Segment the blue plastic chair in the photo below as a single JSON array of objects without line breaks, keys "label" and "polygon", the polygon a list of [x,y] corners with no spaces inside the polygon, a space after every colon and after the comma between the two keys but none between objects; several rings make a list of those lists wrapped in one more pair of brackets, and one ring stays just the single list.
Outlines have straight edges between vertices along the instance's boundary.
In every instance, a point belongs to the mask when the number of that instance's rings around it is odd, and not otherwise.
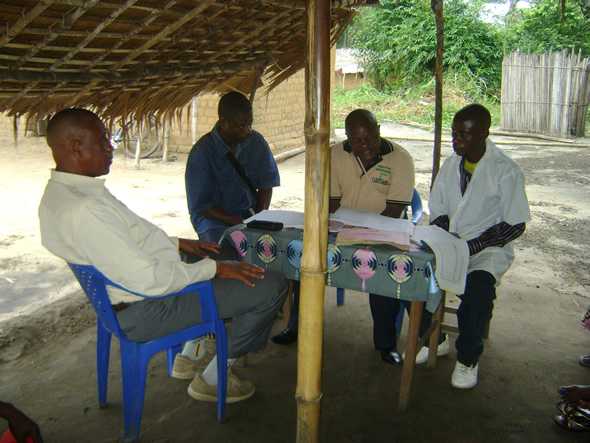
[{"label": "blue plastic chair", "polygon": [[423,217],[423,208],[421,199],[420,195],[416,189],[414,189],[412,198],[411,203],[412,218],[411,219],[413,224],[415,225],[419,223]]},{"label": "blue plastic chair", "polygon": [[97,313],[97,378],[99,407],[106,407],[109,360],[111,339],[112,334],[119,338],[120,344],[123,392],[124,428],[124,442],[136,442],[139,437],[144,399],[146,378],[149,361],[158,352],[166,350],[168,361],[168,373],[171,374],[175,357],[184,342],[209,334],[215,334],[217,346],[218,375],[217,396],[217,420],[223,421],[227,383],[227,338],[223,320],[219,318],[212,285],[210,281],[191,284],[178,292],[160,297],[150,297],[150,299],[163,298],[198,293],[201,304],[202,323],[160,338],[145,342],[135,342],[128,339],[121,329],[107,294],[106,286],[112,286],[138,296],[146,296],[126,289],[111,281],[92,266],[86,265],[68,264]]},{"label": "blue plastic chair", "polygon": [[[416,189],[414,189],[413,192],[411,203],[412,218],[411,219],[413,224],[418,224],[421,220],[423,216],[423,208],[421,199],[420,195]],[[337,288],[337,294],[336,292],[337,302],[337,306],[341,306],[344,305],[344,288]],[[400,311],[396,319],[396,330],[400,331],[403,320],[404,310],[400,308]],[[406,304],[402,302],[402,307]]]}]

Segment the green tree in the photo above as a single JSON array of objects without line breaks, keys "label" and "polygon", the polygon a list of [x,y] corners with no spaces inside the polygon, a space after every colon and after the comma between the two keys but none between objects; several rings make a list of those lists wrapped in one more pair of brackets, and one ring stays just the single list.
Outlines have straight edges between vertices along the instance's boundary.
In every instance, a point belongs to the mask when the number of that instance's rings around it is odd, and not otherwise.
[{"label": "green tree", "polygon": [[559,2],[554,0],[538,0],[530,8],[519,11],[519,16],[510,22],[505,34],[505,49],[507,53],[515,50],[536,53],[566,49],[581,50],[584,55],[590,55],[590,19],[584,15],[584,1],[567,0],[563,16],[561,18]]},{"label": "green tree", "polygon": [[[429,0],[382,0],[379,7],[367,9],[356,18],[350,31],[350,35],[353,46],[359,50],[364,64],[370,77],[378,88],[397,83],[415,82],[432,76],[435,57],[435,24]],[[494,27],[482,21],[479,16],[481,1],[470,2],[463,0],[447,0],[445,4],[445,69],[458,72],[476,81],[482,91],[495,92],[499,86],[502,54],[502,46],[499,34]]]}]

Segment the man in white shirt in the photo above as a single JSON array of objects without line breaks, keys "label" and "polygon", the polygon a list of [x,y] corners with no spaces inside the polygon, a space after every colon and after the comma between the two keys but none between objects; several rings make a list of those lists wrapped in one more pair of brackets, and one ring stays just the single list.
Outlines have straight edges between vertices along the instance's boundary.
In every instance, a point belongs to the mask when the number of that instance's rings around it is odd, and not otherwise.
[{"label": "man in white shirt", "polygon": [[490,112],[482,105],[472,104],[460,110],[454,117],[452,125],[452,134],[454,154],[446,160],[436,178],[429,200],[431,223],[467,240],[470,256],[465,292],[460,296],[461,302],[458,312],[459,335],[456,342],[457,362],[450,382],[455,388],[466,389],[474,387],[478,380],[478,360],[483,351],[483,337],[486,324],[491,318],[496,287],[514,259],[514,251],[510,242],[522,234],[530,217],[523,173],[518,165],[498,148],[488,137],[491,120]]},{"label": "man in white shirt", "polygon": [[[206,257],[196,263],[188,264],[181,261],[179,252],[203,256],[219,251],[215,244],[193,240],[169,237],[165,232],[135,214],[109,192],[99,177],[109,172],[113,151],[105,126],[95,114],[87,110],[71,108],[60,111],[50,120],[47,130],[47,139],[56,164],[40,204],[39,212],[42,242],[46,248],[69,263],[93,265],[109,279],[134,292],[145,294],[147,298],[138,297],[120,290],[109,290],[109,296],[121,327],[128,338],[135,341],[147,341],[200,322],[200,305],[197,294],[150,301],[149,296],[159,296],[180,290],[190,283],[212,279],[219,311],[222,318],[233,318],[229,344],[230,366],[237,357],[260,349],[266,344],[273,321],[286,293],[286,281],[280,274],[272,273],[247,263],[216,261]],[[188,389],[189,396],[199,400],[216,401],[217,362],[214,358],[202,372],[195,375]],[[251,382],[239,379],[230,371],[228,379],[227,403],[244,400],[253,395],[255,388]]]}]

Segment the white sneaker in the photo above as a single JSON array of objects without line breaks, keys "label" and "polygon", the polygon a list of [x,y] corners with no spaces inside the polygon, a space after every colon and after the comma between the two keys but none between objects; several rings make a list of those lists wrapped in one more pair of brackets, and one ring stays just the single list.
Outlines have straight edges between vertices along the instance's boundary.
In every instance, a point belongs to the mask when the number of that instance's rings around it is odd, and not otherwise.
[{"label": "white sneaker", "polygon": [[[449,338],[447,334],[442,343],[439,344],[437,348],[437,357],[448,355],[450,351],[450,347]],[[419,351],[416,356],[416,364],[423,364],[428,361],[429,351],[429,347],[423,346]],[[405,352],[404,357],[405,359]]]},{"label": "white sneaker", "polygon": [[473,366],[467,366],[457,361],[452,375],[451,383],[453,387],[460,389],[468,389],[472,388],[476,386],[478,382],[478,363]]}]

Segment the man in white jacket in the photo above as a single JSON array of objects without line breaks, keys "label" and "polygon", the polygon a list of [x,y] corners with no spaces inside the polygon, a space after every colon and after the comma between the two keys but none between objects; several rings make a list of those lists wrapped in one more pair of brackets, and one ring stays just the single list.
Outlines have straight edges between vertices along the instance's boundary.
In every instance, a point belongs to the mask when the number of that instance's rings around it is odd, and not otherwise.
[{"label": "man in white jacket", "polygon": [[474,388],[478,380],[478,360],[483,351],[483,337],[486,323],[491,319],[496,287],[514,259],[514,251],[510,242],[520,236],[525,230],[525,223],[531,220],[525,188],[524,176],[519,166],[488,139],[491,117],[489,111],[480,104],[472,104],[463,108],[454,116],[452,127],[453,154],[446,160],[436,178],[429,200],[431,223],[467,240],[470,256],[465,292],[460,296],[461,300],[458,312],[459,335],[456,342],[457,360],[452,376],[452,386],[462,389]]}]

